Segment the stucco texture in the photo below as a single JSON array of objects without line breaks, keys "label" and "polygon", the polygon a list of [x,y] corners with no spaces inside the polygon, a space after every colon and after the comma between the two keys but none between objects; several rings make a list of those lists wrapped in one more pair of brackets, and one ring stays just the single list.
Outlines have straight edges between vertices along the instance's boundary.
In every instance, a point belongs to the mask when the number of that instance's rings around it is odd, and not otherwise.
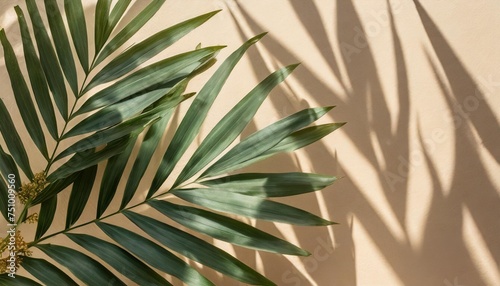
[{"label": "stucco texture", "polygon": [[[345,126],[319,142],[297,152],[272,158],[246,169],[247,171],[270,172],[300,171],[334,175],[342,178],[323,191],[290,198],[283,201],[339,223],[328,227],[291,227],[286,225],[249,221],[254,225],[298,244],[312,253],[309,257],[282,256],[238,248],[215,242],[280,285],[286,286],[313,285],[442,285],[451,286],[500,285],[500,71],[498,67],[500,60],[500,2],[495,0],[421,0],[315,0],[252,0],[168,0],[163,8],[131,43],[173,24],[206,12],[223,9],[219,14],[157,57],[162,57],[191,49],[198,45],[228,45],[217,57],[222,60],[247,39],[266,30],[270,33],[247,53],[235,69],[211,111],[199,135],[181,162],[185,162],[196,147],[223,115],[258,82],[280,66],[301,62],[291,77],[271,94],[245,132],[244,136],[285,116],[307,107],[337,105],[334,109],[317,123],[348,122]],[[13,7],[18,4],[24,7],[24,1],[12,0],[0,3],[0,21],[23,64],[21,41]],[[0,95],[16,117],[21,131],[24,127],[17,112],[3,58],[0,52]],[[218,285],[243,285],[204,268],[204,273]],[[34,169],[42,169],[44,164],[36,149],[29,150]],[[216,67],[192,82],[188,90],[197,91]],[[135,1],[125,16],[130,18],[149,1]],[[56,220],[49,232],[64,226],[64,211]],[[92,19],[94,1],[84,1],[88,19]],[[185,103],[172,121],[175,126],[186,110]],[[95,203],[91,203],[84,215],[91,218],[95,212]],[[30,143],[29,135],[22,130],[22,138]],[[91,225],[82,232],[98,232]],[[67,200],[68,194],[62,192],[60,201]]]}]

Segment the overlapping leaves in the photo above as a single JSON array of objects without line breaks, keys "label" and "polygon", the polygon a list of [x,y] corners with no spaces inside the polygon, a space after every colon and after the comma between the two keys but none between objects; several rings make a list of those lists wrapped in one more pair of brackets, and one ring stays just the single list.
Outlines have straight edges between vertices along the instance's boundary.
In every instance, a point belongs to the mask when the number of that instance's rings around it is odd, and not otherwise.
[{"label": "overlapping leaves", "polygon": [[[48,26],[44,25],[41,14],[34,0],[26,0],[34,34],[33,39],[22,9],[16,7],[29,79],[25,78],[6,34],[1,29],[0,37],[17,108],[33,142],[22,142],[4,102],[0,100],[1,131],[7,150],[0,146],[2,180],[6,181],[9,173],[22,171],[28,181],[34,178],[25,146],[34,143],[47,162],[45,173],[49,182],[42,192],[27,203],[26,208],[40,204],[40,216],[34,240],[28,246],[38,248],[57,263],[37,258],[26,258],[22,266],[41,283],[104,285],[112,281],[113,285],[125,285],[124,277],[140,285],[172,285],[155,271],[169,274],[190,285],[214,285],[195,268],[178,257],[182,255],[242,282],[259,285],[275,285],[271,281],[226,252],[206,242],[192,232],[248,248],[281,254],[309,255],[305,250],[233,218],[234,215],[301,225],[328,225],[333,223],[303,210],[267,199],[301,194],[322,189],[335,181],[335,177],[304,173],[223,175],[282,152],[290,152],[313,143],[341,127],[342,123],[309,126],[333,108],[329,107],[305,109],[280,120],[245,138],[226,151],[241,134],[270,92],[298,66],[291,65],[278,70],[267,77],[245,96],[216,124],[184,166],[170,188],[162,188],[197,135],[213,104],[235,66],[250,47],[266,34],[258,35],[244,43],[223,62],[194,98],[160,161],[159,166],[151,166],[151,159],[157,150],[176,107],[195,94],[185,93],[189,80],[211,66],[221,46],[200,48],[166,58],[145,67],[141,65],[215,15],[218,10],[185,21],[161,31],[123,51],[118,51],[159,9],[165,0],[154,0],[129,22],[117,26],[127,12],[131,0],[98,0],[95,11],[93,49],[90,48],[85,15],[81,1],[65,0],[63,11],[55,0],[44,0]],[[122,216],[143,230],[141,234],[103,221],[112,216]],[[80,221],[93,191],[98,193],[95,221]],[[169,219],[162,221],[138,213],[135,206],[148,205]],[[47,235],[57,212],[66,212],[65,228]],[[74,245],[44,244],[56,235],[65,235],[85,250],[81,251]],[[145,195],[139,187],[148,168],[153,168],[154,176]],[[71,192],[68,206],[64,211],[58,204],[58,194],[69,187]],[[83,234],[80,228],[93,223],[103,232],[95,235]],[[43,126],[47,129],[56,147],[49,151]],[[186,202],[181,204],[171,202],[163,197],[167,192]],[[19,285],[40,285],[33,280],[18,276]],[[2,187],[0,205],[5,217],[6,189]],[[172,220],[190,229],[190,233],[164,222]],[[106,166],[101,179],[97,179],[98,165],[105,162]],[[64,149],[58,147],[68,137],[76,141]],[[92,94],[94,88],[104,83],[111,84]],[[85,76],[78,79],[77,61]],[[6,275],[0,275],[1,283],[10,283]],[[110,202],[115,199],[121,200],[119,208]],[[125,166],[130,163],[133,169],[127,173]],[[125,186],[122,191],[119,186],[122,180]],[[71,52],[71,44],[76,52],[76,57]],[[95,50],[93,57],[89,57],[90,50]],[[138,155],[131,156],[135,147]],[[116,276],[111,268],[123,276]],[[68,276],[70,271],[77,280]]]}]

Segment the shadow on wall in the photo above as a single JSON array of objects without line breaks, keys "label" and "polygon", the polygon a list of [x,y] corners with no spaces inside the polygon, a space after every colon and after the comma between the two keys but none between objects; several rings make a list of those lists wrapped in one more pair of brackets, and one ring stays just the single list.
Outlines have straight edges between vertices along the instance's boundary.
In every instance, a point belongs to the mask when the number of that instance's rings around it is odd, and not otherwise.
[{"label": "shadow on wall", "polygon": [[[341,0],[336,3],[337,39],[341,53],[333,49],[315,2],[294,0],[290,4],[330,69],[332,81],[341,81],[346,97],[339,97],[304,65],[294,72],[295,78],[320,105],[338,105],[332,113],[334,118],[350,123],[342,129],[350,141],[376,172],[392,214],[404,235],[403,239],[394,235],[360,188],[349,176],[363,176],[335,171],[349,162],[332,163],[329,167],[321,162],[338,162],[327,150],[333,149],[320,141],[305,150],[312,163],[314,172],[347,176],[335,186],[336,193],[324,191],[322,201],[313,195],[301,197],[287,202],[317,210],[322,202],[327,205],[330,217],[342,225],[333,227],[333,237],[327,229],[295,229],[299,244],[313,252],[311,257],[303,259],[301,264],[283,263],[283,260],[261,253],[266,265],[273,265],[264,271],[279,285],[357,285],[356,273],[364,270],[356,267],[356,248],[352,234],[354,215],[403,285],[452,285],[458,281],[464,285],[485,285],[489,283],[468,250],[464,236],[464,209],[468,210],[497,266],[500,259],[500,247],[498,243],[500,198],[487,173],[487,169],[479,154],[477,145],[482,144],[496,163],[500,158],[499,125],[479,86],[468,72],[422,5],[418,1],[414,5],[438,61],[429,59],[437,81],[441,84],[442,94],[453,120],[455,155],[449,161],[453,166],[451,185],[445,188],[430,155],[436,147],[423,137],[420,125],[410,124],[411,101],[405,56],[389,2],[387,12],[393,47],[397,80],[397,98],[399,115],[392,116],[380,80],[371,46],[366,39],[360,43],[359,32],[365,35],[362,22],[352,2]],[[428,211],[420,249],[416,250],[411,243],[409,229],[407,224],[410,165],[426,168],[432,189],[432,200]],[[230,9],[242,40],[265,30],[243,5],[234,2]],[[270,33],[262,42],[261,47],[277,62],[287,64],[297,62],[297,57]],[[294,102],[293,96],[270,97],[278,113],[285,108],[300,109],[307,107],[306,102]],[[262,54],[254,50],[249,55],[255,75],[261,78],[273,71],[266,68]],[[410,150],[410,129],[418,130],[420,150]],[[289,166],[297,161],[290,157],[281,157],[274,166]],[[437,71],[438,65],[444,72],[446,78],[441,78]],[[380,148],[383,159],[377,158],[376,148]],[[273,227],[267,224],[259,226],[272,231]],[[252,34],[244,32],[244,25],[250,28]],[[237,254],[247,257],[252,254],[246,252]],[[344,73],[340,72],[339,65],[344,66]],[[379,144],[374,145],[373,133]],[[263,163],[255,168],[267,168]],[[314,275],[323,272],[328,276]],[[480,143],[474,137],[475,133],[479,137]],[[426,116],[422,112],[418,118]],[[353,40],[359,42],[352,46]]]}]

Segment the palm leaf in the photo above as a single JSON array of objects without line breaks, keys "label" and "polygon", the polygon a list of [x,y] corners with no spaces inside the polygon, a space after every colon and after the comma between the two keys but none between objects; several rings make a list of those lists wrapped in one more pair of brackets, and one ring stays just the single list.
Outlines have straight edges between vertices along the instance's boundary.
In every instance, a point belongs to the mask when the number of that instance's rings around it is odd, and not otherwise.
[{"label": "palm leaf", "polygon": [[40,61],[36,53],[29,31],[24,14],[20,8],[16,5],[15,9],[18,19],[22,38],[24,55],[26,60],[26,65],[33,93],[41,115],[52,138],[57,139],[59,135],[54,109],[48,87]]},{"label": "palm leaf", "polygon": [[[143,260],[150,265],[158,269],[178,278],[189,285],[215,285],[186,263],[170,252],[147,239],[135,233],[124,228],[104,223],[97,223],[98,226],[110,237],[129,251]],[[137,247],[138,244],[142,247]]]},{"label": "palm leaf", "polygon": [[77,173],[79,175],[74,182],[73,186],[69,200],[65,227],[68,228],[72,226],[80,217],[89,199],[96,176],[97,172],[97,164],[88,168]]},{"label": "palm leaf", "polygon": [[213,188],[222,189],[236,193],[261,197],[280,197],[298,195],[323,189],[335,181],[336,177],[304,173],[244,173],[201,182],[204,185]]},{"label": "palm leaf", "polygon": [[201,176],[205,177],[218,175],[222,173],[241,168],[240,164],[257,156],[273,147],[293,132],[315,121],[334,107],[323,107],[321,108],[312,108],[303,110],[287,117],[251,135],[235,146],[215,163],[206,170]]},{"label": "palm leaf", "polygon": [[86,234],[66,234],[69,238],[84,248],[100,258],[119,272],[139,285],[172,285],[145,264],[121,248],[113,244]]},{"label": "palm leaf", "polygon": [[174,187],[180,184],[190,178],[204,167],[224,150],[228,146],[232,143],[254,116],[261,104],[273,88],[284,80],[298,65],[292,65],[279,70],[272,74],[259,84],[228,113],[213,129],[207,136],[192,156],[174,183]]},{"label": "palm leaf", "polygon": [[6,274],[0,274],[0,285],[9,286],[42,286],[42,284],[37,283],[37,282],[25,277],[17,275],[13,278],[10,277]]},{"label": "palm leaf", "polygon": [[159,168],[155,176],[151,187],[148,193],[147,198],[151,197],[159,188],[167,178],[185,151],[194,139],[200,128],[202,123],[207,115],[208,111],[234,67],[244,54],[247,49],[261,39],[266,34],[264,33],[250,39],[228,57],[217,70],[207,83],[205,84],[196,97],[179,126],[163,158]]},{"label": "palm leaf", "polygon": [[175,190],[170,193],[184,200],[204,207],[218,211],[259,219],[298,225],[313,226],[329,225],[333,223],[305,211],[280,203],[256,197],[234,193],[230,191],[214,189],[190,189],[188,190]]},{"label": "palm leaf", "polygon": [[88,285],[120,285],[127,286],[122,281],[108,270],[100,263],[86,255],[80,252],[70,248],[62,246],[46,244],[35,246],[57,262],[65,267],[79,279]]},{"label": "palm leaf", "polygon": [[4,49],[5,61],[14,94],[15,99],[23,121],[30,136],[44,157],[48,159],[48,153],[45,139],[30,93],[19,66],[16,56],[12,47],[6,36],[5,32],[2,28],[0,31],[0,40]]},{"label": "palm leaf", "polygon": [[28,10],[31,20],[33,29],[43,70],[47,80],[47,82],[60,113],[65,120],[68,118],[68,100],[65,85],[64,77],[58,62],[59,62],[41,17],[35,2],[34,0],[26,0]]},{"label": "palm leaf", "polygon": [[[276,285],[268,279],[229,254],[196,236],[162,221],[171,220],[201,235],[228,242],[234,245],[274,253],[306,256],[308,252],[293,244],[233,218],[233,215],[300,225],[328,225],[333,223],[306,211],[266,198],[291,196],[320,190],[334,182],[336,177],[301,173],[267,174],[241,174],[212,179],[282,152],[289,152],[310,145],[340,127],[344,123],[331,123],[308,127],[333,107],[310,108],[291,115],[243,139],[225,154],[220,156],[242,132],[270,92],[294,70],[296,65],[287,66],[269,75],[232,108],[209,133],[185,164],[180,159],[196,137],[214,102],[235,66],[250,47],[262,38],[264,33],[248,40],[223,62],[198,93],[185,93],[189,80],[201,74],[215,63],[215,57],[224,46],[201,47],[154,62],[144,67],[138,67],[214,16],[218,11],[207,13],[164,29],[114,56],[115,52],[143,27],[158,11],[165,0],[153,0],[118,32],[116,27],[131,4],[131,0],[97,0],[94,22],[94,55],[90,64],[86,21],[81,1],[64,1],[65,14],[71,37],[71,43],[56,0],[44,0],[51,39],[34,0],[26,0],[36,42],[35,48],[23,13],[19,7],[15,8],[21,32],[27,71],[36,102],[35,106],[15,54],[2,29],[0,37],[17,107],[33,141],[48,160],[43,175],[47,176],[48,185],[37,191],[24,207],[17,223],[22,224],[33,206],[41,203],[39,218],[33,241],[27,246],[40,248],[51,260],[26,257],[22,266],[41,283],[51,285],[125,285],[121,278],[127,278],[140,285],[173,285],[161,276],[169,274],[190,285],[215,285],[186,262],[184,258],[197,262],[244,283],[258,285]],[[2,215],[7,219],[9,173],[16,175],[16,183],[20,183],[18,168],[32,181],[33,175],[26,150],[30,143],[22,142],[4,102],[0,99],[0,129],[7,151],[0,146],[1,200]],[[177,128],[170,126],[175,132],[157,167],[150,162],[160,146],[175,107],[197,94]],[[136,232],[102,221],[108,218],[120,219],[122,214],[144,232]],[[112,243],[93,234],[75,234],[75,230],[90,224],[98,226]],[[154,178],[145,197],[138,196],[139,186],[149,167]],[[65,228],[46,234],[61,209],[66,212]],[[155,194],[176,167],[182,170],[171,187],[160,194]],[[150,205],[161,214],[158,220],[138,213],[136,207]],[[64,242],[56,246],[50,239],[62,234],[83,248],[78,250]],[[79,83],[72,51],[74,47],[86,77]],[[54,141],[55,148],[49,153],[46,147],[43,122]],[[111,203],[121,191],[119,186],[125,176],[127,180],[118,210]],[[89,208],[97,208],[96,219],[82,221],[81,216]],[[18,276],[15,285],[39,285],[37,281]],[[65,121],[60,134],[52,100]],[[65,81],[76,96],[69,111]],[[173,204],[164,195],[169,193],[185,201],[187,205]],[[57,196],[66,189],[71,192],[68,204],[58,203],[62,197]],[[6,275],[0,275],[0,285],[13,285]],[[109,84],[94,92],[93,88],[105,83]],[[192,178],[206,168],[199,179]],[[106,59],[107,65],[95,70]],[[132,165],[131,172],[125,171],[128,164]],[[134,197],[139,201],[128,207]],[[98,198],[95,203],[89,199],[94,195]],[[43,117],[42,123],[38,120],[37,112]],[[98,173],[99,165],[103,166],[103,173]]]},{"label": "palm leaf", "polygon": [[81,1],[68,0],[64,0],[64,5],[69,28],[72,37],[73,43],[77,53],[79,59],[85,74],[89,74],[88,42],[87,31],[86,22],[82,5]]},{"label": "palm leaf", "polygon": [[292,244],[239,221],[228,217],[204,210],[187,206],[173,204],[169,202],[156,200],[152,200],[147,203],[177,223],[178,223],[196,231],[205,234],[214,238],[229,242],[233,244],[253,249],[283,254],[307,256],[309,253]]},{"label": "palm leaf", "polygon": [[75,64],[71,50],[68,37],[58,5],[56,0],[44,0],[47,17],[52,37],[59,61],[66,78],[75,96],[78,96],[78,82]]},{"label": "palm leaf", "polygon": [[124,213],[131,221],[165,246],[195,261],[199,262],[224,274],[234,278],[242,282],[258,285],[276,285],[266,278],[230,255],[226,252],[192,235],[173,227],[148,217],[128,211]]},{"label": "palm leaf", "polygon": [[12,120],[4,103],[0,98],[0,122],[3,122],[0,125],[0,131],[10,153],[19,167],[30,180],[34,177],[34,175],[31,169],[27,153]]},{"label": "palm leaf", "polygon": [[94,65],[98,65],[100,63],[112,53],[115,51],[134,35],[138,31],[153,17],[163,4],[164,4],[165,0],[154,0],[143,10],[114,37],[106,45],[99,54],[94,64]]},{"label": "palm leaf", "polygon": [[186,21],[159,32],[145,40],[133,46],[114,59],[99,72],[89,84],[87,90],[97,85],[116,79],[129,72],[135,68],[160,52],[197,27],[205,22],[219,11],[208,13]]},{"label": "palm leaf", "polygon": [[43,283],[47,285],[59,285],[78,286],[78,284],[74,281],[65,273],[55,266],[47,261],[42,259],[38,259],[30,257],[23,257],[23,267],[31,274],[38,279]]}]

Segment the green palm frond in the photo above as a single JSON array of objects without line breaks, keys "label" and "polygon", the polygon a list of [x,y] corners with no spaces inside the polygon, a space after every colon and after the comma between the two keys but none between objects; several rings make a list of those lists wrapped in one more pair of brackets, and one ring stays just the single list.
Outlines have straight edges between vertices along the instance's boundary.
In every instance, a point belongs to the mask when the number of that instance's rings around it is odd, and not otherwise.
[{"label": "green palm frond", "polygon": [[[245,217],[297,225],[324,226],[334,223],[300,209],[267,198],[300,195],[323,189],[337,180],[332,176],[304,173],[230,173],[279,153],[291,152],[315,142],[339,128],[344,123],[332,123],[310,126],[334,107],[307,108],[273,123],[233,144],[242,133],[271,91],[291,74],[297,65],[286,66],[269,75],[237,103],[210,131],[184,165],[180,160],[198,134],[214,103],[235,66],[245,54],[265,33],[251,38],[224,60],[198,93],[186,93],[189,81],[212,66],[218,53],[224,46],[200,47],[142,66],[148,61],[214,16],[219,11],[210,12],[169,27],[124,50],[118,50],[155,15],[165,1],[153,0],[128,23],[121,23],[132,0],[97,0],[93,22],[95,39],[89,39],[82,2],[75,0],[65,0],[62,9],[56,0],[44,0],[46,15],[39,14],[40,1],[25,0],[33,32],[31,32],[21,7],[14,7],[19,23],[27,73],[26,77],[4,30],[0,30],[0,39],[17,109],[31,141],[23,143],[4,101],[0,99],[0,131],[5,146],[0,145],[0,206],[2,214],[8,223],[15,224],[16,235],[33,220],[33,210],[40,205],[35,234],[30,242],[19,241],[18,264],[12,269],[27,272],[33,276],[10,278],[11,271],[5,257],[0,260],[0,285],[126,285],[126,278],[138,285],[173,285],[157,272],[170,275],[189,285],[215,285],[184,259],[195,261],[244,283],[259,285],[276,285],[268,279],[223,250],[202,239],[208,237],[243,247],[275,253],[306,256],[306,250],[234,218]],[[33,143],[46,161],[43,171],[33,170],[27,150]],[[157,166],[151,163],[154,155],[159,150],[167,128],[176,128]],[[170,120],[179,104],[188,104],[189,108],[178,126],[169,126]],[[16,194],[22,200],[21,211],[14,222],[9,215],[10,199]],[[119,218],[142,229],[138,233],[116,224],[112,218]],[[48,234],[56,217],[64,217],[64,227]],[[83,233],[83,226],[93,225],[102,231],[101,236]],[[157,212],[155,218],[139,212],[138,206],[148,206]],[[96,210],[95,219],[81,219],[87,207]],[[28,256],[35,247],[51,259]],[[68,243],[52,243],[57,235],[69,238]],[[67,204],[61,202],[60,192],[70,192]],[[149,169],[154,178],[150,183],[142,179]],[[167,178],[174,182],[170,188],[161,188]],[[8,236],[1,245],[1,253],[7,248]],[[139,190],[142,183],[149,187],[146,194]],[[174,168],[180,168],[180,174],[172,178]],[[97,170],[100,164],[106,164],[102,173]],[[47,16],[48,27],[42,20]],[[94,193],[97,201],[90,200]],[[116,199],[120,205],[111,204]]]}]

